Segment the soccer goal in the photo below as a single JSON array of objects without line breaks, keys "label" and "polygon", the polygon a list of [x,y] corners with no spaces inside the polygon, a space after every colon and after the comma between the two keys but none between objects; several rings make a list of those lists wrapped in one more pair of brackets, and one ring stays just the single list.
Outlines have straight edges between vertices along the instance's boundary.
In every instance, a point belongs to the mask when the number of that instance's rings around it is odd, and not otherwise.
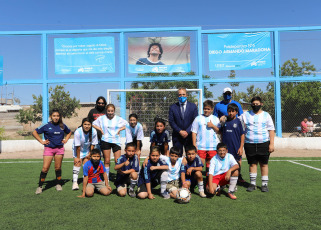
[{"label": "soccer goal", "polygon": [[[150,132],[154,129],[154,121],[155,117],[158,117],[168,121],[169,106],[174,103],[178,102],[177,89],[128,89],[124,90],[118,89],[111,89],[107,91],[107,102],[115,105],[118,113],[124,109],[125,109],[121,107],[121,98],[125,96],[126,104],[126,115],[125,119],[128,119],[129,114],[136,113],[138,117],[139,122],[143,125],[144,131],[144,136],[149,136]],[[188,95],[188,101],[196,104],[199,110],[199,114],[203,113],[202,112],[202,101],[203,94],[202,89],[187,89]],[[167,121],[167,129],[171,131],[171,129],[169,125]]]}]

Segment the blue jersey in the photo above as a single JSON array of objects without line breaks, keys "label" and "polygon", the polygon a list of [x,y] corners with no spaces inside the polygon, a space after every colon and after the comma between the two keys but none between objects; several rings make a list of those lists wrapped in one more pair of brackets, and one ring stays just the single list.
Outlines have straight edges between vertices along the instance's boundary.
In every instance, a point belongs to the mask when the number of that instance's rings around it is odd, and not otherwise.
[{"label": "blue jersey", "polygon": [[229,104],[233,103],[237,105],[239,110],[237,115],[239,116],[243,114],[243,111],[241,105],[237,101],[231,100],[231,102],[227,103],[224,100],[222,101],[215,105],[213,113],[213,115],[217,116],[219,118],[224,115],[224,116],[228,116],[227,108]]},{"label": "blue jersey", "polygon": [[97,168],[95,168],[90,160],[83,165],[83,174],[84,176],[88,176],[88,183],[98,183],[102,181],[101,175],[105,173],[106,171],[106,169],[104,165],[101,160]]},{"label": "blue jersey", "polygon": [[238,118],[234,118],[236,119],[230,121],[226,121],[226,122],[222,128],[220,129],[222,133],[222,142],[226,144],[227,146],[228,152],[232,154],[233,156],[237,156],[237,153],[240,147],[241,141],[241,136],[246,133],[245,132],[245,128],[242,122]]},{"label": "blue jersey", "polygon": [[[197,154],[195,158],[192,162],[190,162],[186,159],[187,160],[187,164],[186,165],[182,164],[181,168],[181,172],[187,173],[186,172],[187,170],[192,167],[202,167],[204,166],[199,156]],[[192,176],[190,176],[186,175],[185,178],[187,179],[191,179]]]},{"label": "blue jersey", "polygon": [[164,132],[160,133],[160,134],[155,131],[152,131],[150,137],[150,142],[152,143],[156,143],[157,147],[158,146],[164,145],[164,143],[167,143],[171,141],[169,132],[168,130],[164,130]]},{"label": "blue jersey", "polygon": [[[137,173],[139,170],[139,163],[137,155],[134,155],[134,157],[128,160],[130,161],[129,165],[127,166],[124,165],[120,170],[122,171],[126,171],[132,169],[134,169]],[[126,180],[129,175],[130,174],[122,174],[118,172],[117,173],[116,180],[114,184],[117,186],[121,184],[125,183]],[[118,159],[116,163],[116,165],[122,164],[123,163],[127,161],[127,159],[126,155],[121,155]]]},{"label": "blue jersey", "polygon": [[56,125],[50,122],[48,122],[48,123],[36,129],[36,131],[38,134],[42,134],[43,132],[45,140],[49,139],[48,140],[51,142],[47,145],[44,146],[46,147],[55,148],[64,146],[63,145],[62,140],[64,139],[64,135],[65,133],[68,134],[70,133],[70,129],[64,124],[64,128],[62,130],[59,125],[59,124]]},{"label": "blue jersey", "polygon": [[150,168],[152,166],[157,166],[168,165],[160,160],[159,160],[155,163],[150,160],[149,159],[147,164],[140,172],[138,184],[138,187],[142,185],[144,183],[151,183],[152,180],[156,177],[159,170],[155,170],[151,171]]}]

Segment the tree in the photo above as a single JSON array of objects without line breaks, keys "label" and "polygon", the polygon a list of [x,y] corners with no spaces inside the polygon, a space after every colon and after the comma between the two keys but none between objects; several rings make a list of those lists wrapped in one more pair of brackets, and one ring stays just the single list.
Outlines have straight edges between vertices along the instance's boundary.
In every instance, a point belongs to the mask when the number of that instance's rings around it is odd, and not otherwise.
[{"label": "tree", "polygon": [[[49,109],[58,108],[63,118],[69,118],[77,115],[75,110],[80,107],[80,101],[75,98],[71,98],[68,90],[66,93],[64,86],[58,85],[54,88],[50,87],[49,90],[50,97],[49,102]],[[23,110],[23,109],[19,110],[19,114],[17,114],[16,118],[18,122],[24,124],[28,124],[35,123],[42,120],[42,95],[36,96],[37,95],[32,95],[34,102],[28,109]]]}]

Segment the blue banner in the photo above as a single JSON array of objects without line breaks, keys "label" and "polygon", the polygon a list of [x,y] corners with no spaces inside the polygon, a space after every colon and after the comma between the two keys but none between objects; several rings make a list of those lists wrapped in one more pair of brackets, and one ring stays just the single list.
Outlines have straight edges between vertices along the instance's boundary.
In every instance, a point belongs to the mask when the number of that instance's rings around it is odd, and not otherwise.
[{"label": "blue banner", "polygon": [[210,71],[229,70],[258,69],[267,68],[271,68],[272,66],[271,41],[269,32],[259,32],[257,33],[240,33],[212,34],[208,35],[209,69]]},{"label": "blue banner", "polygon": [[115,58],[114,37],[87,37],[83,38],[54,38],[55,58],[55,74],[71,74],[94,73],[115,73]]},{"label": "blue banner", "polygon": [[0,56],[0,85],[3,85],[3,56]]}]

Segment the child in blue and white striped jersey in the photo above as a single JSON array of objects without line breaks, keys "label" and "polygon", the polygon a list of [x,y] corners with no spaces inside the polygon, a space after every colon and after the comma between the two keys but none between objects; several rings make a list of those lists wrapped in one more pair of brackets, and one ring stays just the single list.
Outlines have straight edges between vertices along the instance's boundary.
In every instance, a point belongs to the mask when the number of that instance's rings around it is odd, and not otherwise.
[{"label": "child in blue and white striped jersey", "polygon": [[138,156],[138,160],[140,160],[141,150],[142,146],[142,142],[144,138],[143,128],[141,124],[138,122],[138,118],[137,114],[130,114],[129,117],[129,124],[126,125],[126,144],[133,142],[136,146],[136,155]]}]

